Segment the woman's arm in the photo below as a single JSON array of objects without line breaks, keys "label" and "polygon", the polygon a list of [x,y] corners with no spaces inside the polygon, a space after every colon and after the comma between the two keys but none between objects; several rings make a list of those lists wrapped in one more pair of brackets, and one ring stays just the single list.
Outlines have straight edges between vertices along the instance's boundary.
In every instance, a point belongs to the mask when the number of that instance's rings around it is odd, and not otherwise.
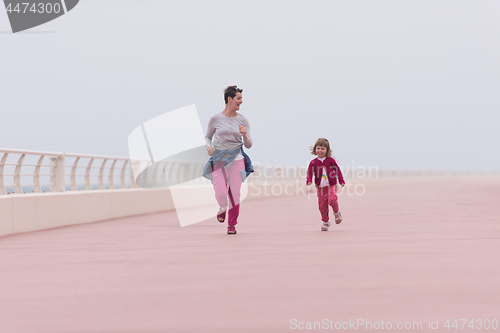
[{"label": "woman's arm", "polygon": [[212,116],[209,121],[206,134],[205,136],[207,147],[207,148],[211,147],[212,143],[212,139],[215,132],[215,118],[216,117]]},{"label": "woman's arm", "polygon": [[[243,126],[240,127],[240,132],[242,135],[245,148],[249,149],[250,148],[252,147],[253,143],[250,133],[250,126],[248,121],[245,117],[242,122]],[[242,128],[242,127],[243,127],[243,131]]]}]

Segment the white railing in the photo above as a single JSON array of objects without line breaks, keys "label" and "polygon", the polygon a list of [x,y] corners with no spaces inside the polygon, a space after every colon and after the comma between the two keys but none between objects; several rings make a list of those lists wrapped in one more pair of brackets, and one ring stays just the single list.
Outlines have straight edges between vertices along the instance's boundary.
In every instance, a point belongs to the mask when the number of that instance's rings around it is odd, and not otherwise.
[{"label": "white railing", "polygon": [[[26,193],[61,192],[67,191],[117,189],[138,188],[131,168],[137,163],[150,165],[150,161],[135,160],[131,161],[126,157],[117,157],[79,154],[6,149],[0,149],[0,195],[13,193],[18,194]],[[144,187],[163,187],[169,184],[179,184],[188,179],[194,179],[202,174],[203,165],[199,163],[179,162],[159,162],[141,174],[137,180]],[[198,179],[197,183],[205,183],[210,181]]]}]

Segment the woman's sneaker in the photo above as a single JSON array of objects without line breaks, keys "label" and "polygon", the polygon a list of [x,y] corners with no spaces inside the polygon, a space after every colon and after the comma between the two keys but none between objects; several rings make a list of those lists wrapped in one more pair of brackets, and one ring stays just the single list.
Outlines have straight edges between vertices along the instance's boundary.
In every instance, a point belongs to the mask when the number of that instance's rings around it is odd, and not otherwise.
[{"label": "woman's sneaker", "polygon": [[220,207],[219,212],[217,214],[217,220],[221,223],[223,223],[225,221],[226,213],[228,207],[226,206],[224,207]]},{"label": "woman's sneaker", "polygon": [[236,234],[237,232],[235,228],[235,226],[228,226],[227,230],[227,234]]}]

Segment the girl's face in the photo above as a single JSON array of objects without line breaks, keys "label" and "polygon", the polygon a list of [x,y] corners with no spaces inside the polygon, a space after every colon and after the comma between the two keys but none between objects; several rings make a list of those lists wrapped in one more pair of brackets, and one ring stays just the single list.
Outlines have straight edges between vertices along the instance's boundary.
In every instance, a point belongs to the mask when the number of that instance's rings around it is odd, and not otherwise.
[{"label": "girl's face", "polygon": [[323,146],[316,146],[316,155],[320,158],[322,158],[326,156],[327,152],[327,148]]}]

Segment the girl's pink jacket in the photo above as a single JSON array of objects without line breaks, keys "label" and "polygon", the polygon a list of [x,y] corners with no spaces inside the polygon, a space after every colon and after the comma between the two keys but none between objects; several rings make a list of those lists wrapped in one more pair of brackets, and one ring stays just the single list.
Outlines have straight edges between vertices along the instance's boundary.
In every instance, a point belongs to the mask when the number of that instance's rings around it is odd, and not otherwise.
[{"label": "girl's pink jacket", "polygon": [[322,167],[326,167],[326,171],[330,186],[333,186],[337,184],[337,177],[340,185],[345,184],[341,171],[339,167],[334,159],[330,157],[331,158],[326,158],[323,162],[316,158],[311,161],[308,168],[307,173],[307,179],[306,183],[312,182],[312,178],[314,173],[314,182],[318,188],[321,181],[322,171]]}]

